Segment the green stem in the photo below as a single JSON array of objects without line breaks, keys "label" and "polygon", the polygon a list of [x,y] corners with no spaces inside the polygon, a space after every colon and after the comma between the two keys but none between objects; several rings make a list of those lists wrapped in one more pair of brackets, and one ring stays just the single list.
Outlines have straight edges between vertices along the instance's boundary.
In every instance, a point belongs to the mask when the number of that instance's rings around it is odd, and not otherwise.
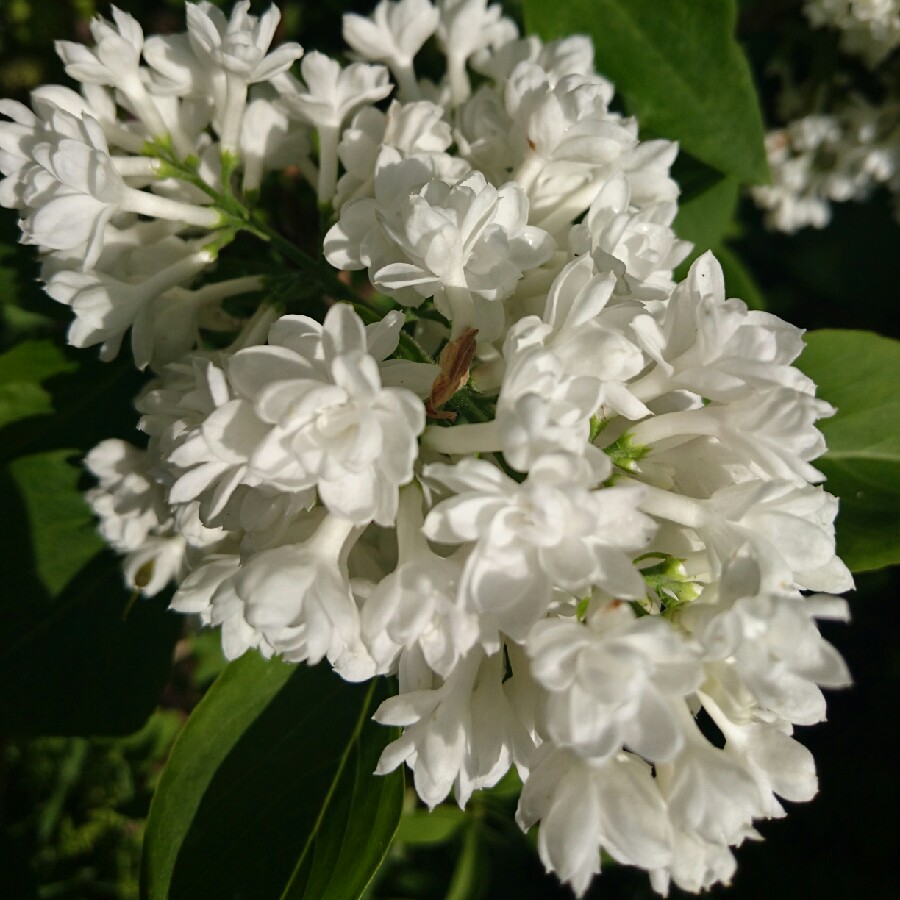
[{"label": "green stem", "polygon": [[434,359],[412,336],[405,332],[401,331],[398,353],[401,357],[415,362],[434,363]]},{"label": "green stem", "polygon": [[199,174],[198,161],[191,159],[180,161],[167,148],[157,145],[151,145],[147,152],[162,159],[159,177],[176,177],[196,187],[212,199],[216,207],[228,217],[226,228],[235,231],[246,231],[267,242],[305,274],[313,279],[332,296],[356,304],[365,305],[361,297],[348,285],[339,278],[333,269],[310,256],[269,226],[256,212],[248,207],[234,192],[231,184],[233,172],[236,162],[229,154],[223,154],[223,179],[225,191],[218,191],[203,180]]},{"label": "green stem", "polygon": [[449,328],[449,322],[442,314],[432,307],[419,307],[410,309],[407,313],[407,321],[425,320],[433,321],[443,325]]},{"label": "green stem", "polygon": [[446,895],[445,900],[466,900],[476,893],[478,882],[481,875],[482,857],[483,830],[480,822],[476,818],[467,826],[463,839],[461,852],[459,857]]},{"label": "green stem", "polygon": [[527,476],[512,467],[506,460],[504,456],[501,452],[495,452],[494,456],[498,464],[507,476],[517,483],[521,483],[524,482]]},{"label": "green stem", "polygon": [[303,251],[270,227],[256,215],[244,207],[245,215],[240,222],[240,227],[268,242],[271,246],[296,265],[303,273],[317,282],[328,294],[336,299],[346,300],[355,306],[366,307],[365,302],[353,288],[341,280],[330,266],[324,265]]},{"label": "green stem", "polygon": [[444,405],[464,418],[467,422],[480,423],[491,421],[492,417],[488,415],[475,403],[470,394],[464,387],[456,392],[452,397],[448,399]]}]

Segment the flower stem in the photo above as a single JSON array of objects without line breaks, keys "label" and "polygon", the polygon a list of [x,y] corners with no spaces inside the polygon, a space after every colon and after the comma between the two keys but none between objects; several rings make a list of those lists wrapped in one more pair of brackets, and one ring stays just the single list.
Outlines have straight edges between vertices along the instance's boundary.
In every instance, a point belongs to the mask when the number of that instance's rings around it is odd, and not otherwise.
[{"label": "flower stem", "polygon": [[186,203],[127,187],[122,209],[155,218],[161,218],[203,228],[216,229],[225,223],[225,215],[218,209]]}]

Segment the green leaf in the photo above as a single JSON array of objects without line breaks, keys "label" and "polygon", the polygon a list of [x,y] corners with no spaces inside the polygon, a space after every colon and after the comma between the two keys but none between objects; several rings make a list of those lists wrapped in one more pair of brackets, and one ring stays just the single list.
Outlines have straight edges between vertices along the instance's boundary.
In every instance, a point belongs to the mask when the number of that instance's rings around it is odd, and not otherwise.
[{"label": "green leaf", "polygon": [[[64,355],[66,367],[52,373],[37,370],[37,362],[33,376],[20,375],[12,384],[11,390],[30,394],[32,402],[15,405],[12,420],[0,424],[0,462],[4,463],[17,457],[53,449],[74,448],[85,452],[104,439],[117,437],[134,442],[140,438],[135,429],[137,416],[133,406],[133,399],[144,381],[129,362],[101,363],[81,353],[56,350]],[[0,358],[17,360],[18,347]],[[45,342],[35,342],[29,346],[43,347]]]},{"label": "green leaf", "polygon": [[166,598],[160,597],[139,601],[125,618],[126,600],[116,558],[103,554],[84,567],[52,603],[38,593],[22,596],[15,603],[4,597],[2,608],[4,627],[0,642],[0,718],[6,735],[110,735],[130,733],[141,727],[155,707],[170,671],[172,652],[181,624],[177,616],[166,609]]},{"label": "green leaf", "polygon": [[382,679],[363,685],[345,683],[324,666],[292,666],[249,653],[228,666],[192,714],[174,749],[150,809],[142,868],[142,896],[150,900],[208,897],[215,898],[353,900],[361,895],[387,851],[400,819],[404,781],[399,771],[382,779],[371,773],[392,732],[369,721],[387,689]]},{"label": "green leaf", "polygon": [[139,728],[154,708],[169,673],[173,646],[181,627],[179,617],[167,610],[164,597],[139,601],[125,618],[128,596],[123,587],[118,558],[104,553],[91,512],[77,487],[81,469],[71,464],[72,451],[61,450],[21,457],[0,470],[0,515],[18,527],[8,529],[0,551],[0,566],[6,575],[0,601],[4,625],[0,635],[0,719],[7,734],[123,734]]},{"label": "green leaf", "polygon": [[[332,793],[326,799],[314,834],[308,839],[291,879],[282,894],[282,900],[357,900],[362,896],[384,858],[395,836],[401,814],[404,790],[402,769],[383,777],[373,774],[382,751],[389,740],[399,736],[398,732],[368,721],[377,706],[370,701],[356,738],[350,746],[343,770],[333,784]],[[373,685],[372,698],[376,697],[377,685]]]},{"label": "green leaf", "polygon": [[678,237],[693,242],[694,247],[691,253],[675,272],[677,281],[684,277],[693,261],[703,253],[721,243],[732,221],[737,204],[739,185],[738,180],[731,176],[725,176],[689,157],[681,155],[673,168],[673,174],[682,189],[678,212],[673,227]]},{"label": "green leaf", "polygon": [[[170,669],[173,646],[181,627],[180,617],[168,611],[163,596],[140,602],[125,616],[128,601],[117,558],[104,552],[93,515],[78,485],[85,476],[80,463],[81,447],[68,444],[110,424],[115,408],[114,396],[72,373],[75,367],[63,350],[43,341],[22,344],[0,357],[0,516],[8,524],[0,550],[0,565],[5,574],[0,600],[4,626],[0,633],[0,719],[7,734],[123,734],[139,728],[155,706]],[[92,423],[69,419],[73,408]],[[67,413],[54,414],[59,404]]]},{"label": "green leaf", "polygon": [[526,27],[546,39],[560,38],[575,33],[588,33],[595,44],[597,70],[612,80],[645,131],[679,141],[683,149],[721,172],[736,176],[741,182],[758,183],[768,180],[763,123],[747,59],[734,37],[736,12],[734,0],[571,0],[555,4],[544,0],[525,0]]},{"label": "green leaf", "polygon": [[492,788],[484,789],[481,794],[501,800],[517,799],[521,792],[523,784],[517,770],[513,765],[507,772],[499,782]]},{"label": "green leaf", "polygon": [[487,861],[484,843],[483,827],[479,821],[474,820],[469,823],[464,835],[461,850],[447,892],[445,900],[475,900],[484,896],[487,883]]},{"label": "green leaf", "polygon": [[396,836],[397,842],[417,846],[430,846],[444,843],[453,837],[467,820],[466,813],[456,806],[440,805],[432,810],[415,809],[403,814]]},{"label": "green leaf", "polygon": [[35,278],[37,271],[36,255],[17,243],[20,233],[16,218],[4,213],[0,218],[0,346],[4,347],[22,338],[53,330],[54,322],[50,313],[55,312],[54,306],[64,309],[63,305],[56,304],[43,293]]},{"label": "green leaf", "polygon": [[725,280],[727,297],[734,297],[743,300],[749,308],[763,310],[767,307],[761,292],[753,277],[737,254],[730,248],[722,245],[715,248],[714,252],[722,267]]},{"label": "green leaf", "polygon": [[819,423],[828,443],[828,452],[814,464],[826,475],[826,489],[840,497],[840,509],[836,524],[838,552],[850,569],[857,572],[880,568],[900,562],[900,393],[897,388],[897,377],[900,370],[900,342],[869,332],[833,330],[825,330],[808,333],[806,348],[797,365],[818,384],[818,395],[837,407],[836,415]]},{"label": "green leaf", "polygon": [[21,344],[0,356],[0,427],[28,417],[52,413],[53,408],[50,393],[40,384],[49,377],[72,371],[76,366],[66,357],[62,350],[49,341],[30,341]]},{"label": "green leaf", "polygon": [[35,573],[51,597],[56,597],[75,574],[105,547],[97,531],[94,517],[77,486],[82,471],[69,461],[76,451],[61,450],[21,457],[8,465],[8,473],[18,491],[27,515]]}]

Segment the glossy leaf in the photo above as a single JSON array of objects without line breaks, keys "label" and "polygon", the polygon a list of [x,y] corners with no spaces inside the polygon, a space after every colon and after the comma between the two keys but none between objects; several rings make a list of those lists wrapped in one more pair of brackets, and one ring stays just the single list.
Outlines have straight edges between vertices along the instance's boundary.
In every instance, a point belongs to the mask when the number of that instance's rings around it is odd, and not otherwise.
[{"label": "glossy leaf", "polygon": [[747,60],[735,38],[736,9],[733,0],[571,0],[555,4],[544,0],[524,0],[527,29],[548,40],[576,33],[590,34],[596,49],[596,69],[613,81],[643,131],[679,141],[683,149],[709,165],[746,183],[766,182],[768,171],[763,141],[764,128]]},{"label": "glossy leaf", "polygon": [[735,177],[724,175],[682,154],[673,167],[673,174],[681,189],[678,213],[673,224],[673,229],[680,238],[691,241],[694,245],[692,252],[680,265],[676,273],[677,281],[684,277],[693,261],[703,253],[720,245],[733,219],[738,199],[739,182]]},{"label": "glossy leaf", "polygon": [[818,395],[837,407],[837,415],[818,423],[827,440],[828,452],[814,464],[826,475],[826,489],[840,497],[840,510],[837,520],[838,552],[852,571],[872,570],[900,562],[900,393],[897,388],[900,365],[900,342],[870,332],[824,330],[807,334],[808,345],[797,364],[818,384]]},{"label": "glossy leaf", "polygon": [[371,772],[392,731],[368,721],[387,689],[383,679],[364,685],[347,684],[325,667],[292,666],[249,653],[228,666],[193,713],[172,754],[157,791],[148,822],[142,871],[142,896],[151,900],[190,898],[318,898],[357,900],[385,855],[399,821],[404,791],[400,772],[381,779]]},{"label": "glossy leaf", "polygon": [[[107,394],[77,376],[68,355],[48,342],[26,342],[0,357],[0,515],[8,525],[0,549],[0,563],[6,575],[0,595],[4,627],[0,635],[0,719],[6,734],[122,734],[138,729],[155,706],[170,669],[172,650],[182,622],[168,610],[163,596],[139,602],[126,614],[130,600],[123,584],[118,558],[104,552],[93,515],[82,496],[81,447],[66,443],[108,423],[115,406]],[[73,399],[77,393],[95,399],[91,423],[73,421],[55,412],[60,396]]]},{"label": "glossy leaf", "polygon": [[429,846],[444,843],[454,836],[467,820],[466,813],[454,805],[439,805],[432,810],[414,809],[403,815],[396,837],[397,842],[417,846]]},{"label": "glossy leaf", "polygon": [[[393,731],[368,721],[364,738],[354,741],[342,772],[320,820],[316,832],[307,843],[293,875],[282,895],[282,900],[356,900],[362,895],[385,856],[394,838],[399,822],[403,799],[403,774],[398,771],[385,778],[372,774],[388,739],[399,736]],[[370,707],[374,713],[377,704]]]},{"label": "glossy leaf", "polygon": [[459,856],[446,895],[446,900],[474,900],[484,896],[488,864],[482,824],[476,820],[469,823],[465,831]]},{"label": "glossy leaf", "polygon": [[[16,364],[10,368],[19,375],[10,379],[11,391],[31,398],[28,403],[16,402],[9,417],[0,424],[0,462],[42,451],[70,448],[85,452],[104,439],[118,437],[134,442],[141,439],[135,432],[136,418],[132,400],[145,381],[127,360],[103,364],[81,351],[58,350],[60,367],[53,371],[40,368],[41,362],[26,362],[33,350],[38,358],[45,354],[48,367],[51,359],[47,341],[24,343],[0,357],[0,373],[3,368],[2,361],[10,359]],[[30,374],[25,371],[26,366],[34,368]]]},{"label": "glossy leaf", "polygon": [[156,706],[170,672],[173,647],[182,627],[178,616],[167,610],[164,596],[137,601],[128,612],[128,595],[123,589],[117,559],[110,554],[100,554],[81,570],[52,601],[38,587],[23,594],[6,594],[0,601],[5,626],[0,639],[0,721],[6,735],[101,735],[128,734],[141,727]]},{"label": "glossy leaf", "polygon": [[713,250],[721,265],[725,280],[727,298],[734,297],[743,300],[750,309],[766,309],[766,303],[759,287],[739,256],[729,247],[720,245]]},{"label": "glossy leaf", "polygon": [[18,491],[27,515],[35,573],[50,597],[57,597],[71,578],[105,547],[97,531],[95,519],[77,486],[81,475],[80,468],[70,463],[75,451],[62,450],[22,457],[9,464],[8,473]]},{"label": "glossy leaf", "polygon": [[45,295],[36,280],[37,264],[31,253],[23,253],[18,241],[20,233],[15,217],[5,214],[0,217],[0,346],[5,346],[22,338],[52,331],[55,307],[69,315],[61,304],[56,304]]},{"label": "glossy leaf", "polygon": [[49,341],[29,341],[21,344],[0,356],[0,427],[28,417],[52,413],[53,409],[50,393],[41,385],[43,381],[52,376],[72,371],[76,367],[55,344]]}]

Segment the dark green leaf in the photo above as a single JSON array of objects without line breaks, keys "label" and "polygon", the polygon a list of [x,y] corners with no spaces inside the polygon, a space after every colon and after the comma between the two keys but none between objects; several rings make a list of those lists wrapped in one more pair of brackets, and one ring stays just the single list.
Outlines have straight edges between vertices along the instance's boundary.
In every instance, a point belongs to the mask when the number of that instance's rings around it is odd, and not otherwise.
[{"label": "dark green leaf", "polygon": [[678,280],[683,278],[692,262],[703,253],[719,245],[723,239],[732,221],[737,203],[739,183],[736,178],[723,175],[689,157],[681,155],[673,168],[673,174],[682,189],[678,213],[672,226],[679,237],[693,242],[694,247],[690,255],[679,267],[675,275]]},{"label": "dark green leaf", "polygon": [[[30,394],[30,404],[17,404],[15,419],[0,425],[0,463],[21,456],[53,449],[74,448],[85,452],[104,439],[116,437],[139,443],[141,437],[135,430],[137,416],[133,407],[133,399],[141,386],[142,378],[128,361],[101,363],[82,352],[58,351],[66,362],[66,367],[54,372],[38,370],[38,363],[29,363],[36,368],[31,378],[21,374],[12,382],[14,391]],[[23,362],[17,348],[0,358]],[[42,341],[21,346],[37,348],[52,346]]]},{"label": "dark green leaf", "polygon": [[[6,735],[73,735],[126,734],[138,729],[154,709],[170,671],[173,646],[181,627],[180,617],[167,610],[163,596],[138,601],[126,617],[127,594],[123,590],[117,559],[103,553],[82,569],[56,598],[50,599],[36,582],[24,593],[6,593],[0,602],[5,624],[0,639],[0,720]],[[28,549],[12,545],[9,559],[2,559],[5,572],[8,566],[28,565]]]},{"label": "dark green leaf", "polygon": [[147,828],[141,895],[150,900],[208,897],[262,900],[279,897],[354,900],[364,891],[393,838],[401,812],[404,785],[399,771],[383,779],[370,774],[392,731],[368,721],[387,689],[382,679],[365,686],[344,683],[326,667],[291,666],[250,653],[228,666],[195,710],[174,749],[154,799]]},{"label": "dark green leaf", "polygon": [[70,462],[76,451],[60,450],[18,458],[8,465],[8,471],[26,511],[35,574],[51,597],[56,597],[74,575],[104,548],[104,543],[97,532],[95,519],[77,486],[81,473],[80,468]]},{"label": "dark green leaf", "polygon": [[736,11],[733,0],[573,0],[555,4],[544,0],[524,0],[527,29],[546,39],[559,38],[575,33],[589,33],[595,44],[597,70],[612,80],[644,130],[679,141],[683,149],[709,165],[750,184],[767,181],[768,171],[763,143],[764,129],[748,63],[734,36]]},{"label": "dark green leaf", "polygon": [[35,279],[37,271],[36,254],[17,244],[20,234],[16,218],[5,213],[0,218],[0,347],[5,347],[27,336],[33,336],[51,331],[55,325],[51,314],[56,306],[67,314],[61,305],[56,304],[45,295]]},{"label": "dark green leaf", "polygon": [[888,466],[882,461],[855,459],[833,460],[827,457],[815,463],[827,478],[825,488],[840,498],[840,509],[837,521],[837,552],[853,572],[861,572],[879,569],[900,563],[900,465],[894,464]]},{"label": "dark green leaf", "polygon": [[[187,725],[173,751],[156,792],[148,819],[142,866],[142,895],[152,898],[168,898],[180,851],[191,833],[192,826],[207,792],[214,784],[220,769],[242,740],[253,736],[249,730],[257,718],[263,719],[274,699],[293,673],[293,668],[275,660],[267,663],[254,654],[248,654],[227,667],[193,712]],[[266,751],[263,747],[260,759],[264,760]],[[277,741],[272,733],[272,744]]]},{"label": "dark green leaf", "polygon": [[493,788],[485,789],[483,793],[493,798],[504,800],[513,799],[518,797],[522,789],[522,781],[515,767],[511,767],[503,777]]},{"label": "dark green leaf", "polygon": [[818,395],[837,407],[837,415],[819,423],[828,443],[828,452],[815,464],[827,477],[826,488],[840,498],[840,510],[837,521],[838,552],[852,571],[872,570],[900,562],[900,393],[896,387],[900,367],[900,342],[868,332],[824,330],[807,334],[808,345],[797,364],[818,384]]},{"label": "dark green leaf", "polygon": [[76,367],[66,357],[62,350],[49,341],[30,341],[21,344],[0,356],[0,427],[27,417],[50,414],[53,410],[50,394],[42,385],[43,381],[52,376],[72,371]]},{"label": "dark green leaf", "polygon": [[[0,552],[0,565],[7,574],[0,595],[4,626],[0,636],[0,719],[7,734],[114,734],[135,731],[153,710],[169,672],[174,642],[180,629],[179,617],[167,610],[164,597],[139,602],[127,617],[123,617],[128,601],[117,559],[103,550],[94,518],[78,486],[84,475],[80,462],[81,450],[65,442],[110,423],[108,394],[97,392],[70,373],[74,366],[65,353],[46,341],[23,344],[0,357],[0,515],[7,524]],[[51,414],[69,399],[84,416],[85,406],[78,406],[74,394],[78,388],[104,412],[90,424]]]},{"label": "dark green leaf", "polygon": [[428,846],[444,843],[452,837],[466,821],[466,813],[456,806],[441,805],[430,811],[422,809],[414,809],[403,815],[396,837],[397,842],[417,846]]},{"label": "dark green leaf", "polygon": [[488,865],[483,838],[483,826],[475,819],[468,826],[465,832],[460,853],[446,896],[446,900],[477,900],[485,895],[487,883],[486,872]]},{"label": "dark green leaf", "polygon": [[743,300],[750,309],[766,309],[766,304],[761,292],[753,277],[737,254],[731,248],[721,245],[713,250],[722,267],[725,280],[727,297],[735,297]]},{"label": "dark green leaf", "polygon": [[365,717],[360,719],[358,736],[350,746],[342,771],[333,782],[332,793],[325,801],[314,835],[310,835],[293,875],[282,895],[282,900],[359,900],[386,855],[397,829],[402,809],[404,791],[402,769],[381,778],[373,774],[382,750],[389,740],[398,736],[398,729],[389,729],[367,720],[386,694],[384,682],[374,685]]}]

